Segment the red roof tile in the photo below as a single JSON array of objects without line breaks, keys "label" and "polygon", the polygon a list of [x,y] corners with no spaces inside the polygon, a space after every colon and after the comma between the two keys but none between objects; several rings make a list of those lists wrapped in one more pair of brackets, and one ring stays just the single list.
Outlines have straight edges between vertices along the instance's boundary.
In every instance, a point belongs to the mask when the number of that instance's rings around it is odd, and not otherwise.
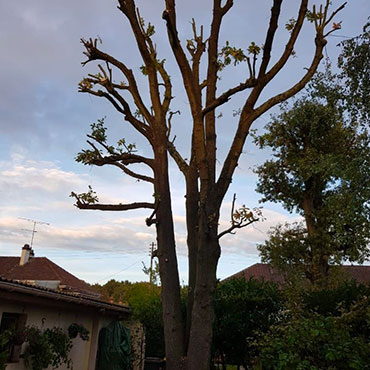
[{"label": "red roof tile", "polygon": [[[279,284],[284,283],[284,276],[276,269],[274,269],[270,264],[257,263],[229,277],[225,280],[232,278],[239,278],[244,277],[247,281],[251,278],[260,279],[267,281],[272,281]],[[352,278],[359,283],[366,284],[370,284],[370,266],[360,265],[362,266],[354,265],[345,265],[341,267],[350,279]]]},{"label": "red roof tile", "polygon": [[68,288],[70,288],[75,291],[79,291],[83,293],[93,293],[98,294],[87,283],[71,274],[45,257],[31,257],[27,263],[22,266],[19,265],[20,257],[0,257],[0,275],[7,279],[13,280],[24,281],[44,280],[51,281],[60,281],[60,285],[64,285]]}]

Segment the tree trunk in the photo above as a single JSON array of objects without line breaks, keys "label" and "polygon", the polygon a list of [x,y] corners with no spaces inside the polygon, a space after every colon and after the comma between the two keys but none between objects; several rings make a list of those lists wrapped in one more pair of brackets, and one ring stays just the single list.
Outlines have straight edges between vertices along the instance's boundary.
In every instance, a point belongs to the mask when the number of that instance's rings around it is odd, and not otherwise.
[{"label": "tree trunk", "polygon": [[158,207],[156,214],[157,224],[156,222],[158,253],[161,283],[161,292],[163,312],[163,316],[167,369],[172,370],[176,370],[181,368],[181,359],[184,355],[184,329],[182,317],[180,295],[180,287],[175,242],[173,221],[168,174],[168,161],[166,147],[166,141],[162,141],[163,144],[156,148],[155,155],[158,165],[156,168],[155,196],[157,197]]},{"label": "tree trunk", "polygon": [[303,207],[305,220],[310,244],[311,242],[311,254],[312,256],[309,276],[312,284],[315,285],[327,277],[328,273],[328,257],[327,257],[325,241],[320,230],[320,223],[315,216],[315,211],[317,212],[315,205],[315,201],[320,203],[320,195],[315,195],[315,181],[306,181],[305,185],[306,187],[306,193],[302,203]]},{"label": "tree trunk", "polygon": [[188,258],[188,266],[189,270],[188,277],[187,314],[186,321],[185,348],[188,347],[190,332],[191,320],[194,297],[194,293],[196,281],[197,253],[198,247],[198,221],[199,201],[198,178],[197,169],[194,160],[192,159],[186,179],[186,212],[187,234]]},{"label": "tree trunk", "polygon": [[214,311],[213,310],[213,301],[216,282],[216,275],[217,265],[220,254],[220,248],[217,235],[218,223],[219,216],[217,211],[213,212],[206,212],[205,208],[200,208],[199,231],[199,237],[197,263],[197,276],[194,294],[194,302],[192,312],[192,318],[189,344],[187,354],[187,370],[209,370],[212,338],[213,320]]}]

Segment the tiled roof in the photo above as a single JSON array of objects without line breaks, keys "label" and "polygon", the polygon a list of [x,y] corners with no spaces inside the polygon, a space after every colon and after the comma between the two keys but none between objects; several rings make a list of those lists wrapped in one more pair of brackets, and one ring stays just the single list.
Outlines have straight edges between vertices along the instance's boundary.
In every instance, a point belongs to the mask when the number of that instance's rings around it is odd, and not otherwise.
[{"label": "tiled roof", "polygon": [[272,281],[276,283],[280,284],[284,282],[284,278],[282,274],[271,266],[267,264],[257,263],[227,278],[227,280],[233,278],[239,278],[244,277],[247,281],[251,278],[260,279],[267,281]]},{"label": "tiled roof", "polygon": [[[284,278],[283,274],[278,271],[268,264],[257,263],[231,276],[226,279],[244,277],[247,281],[251,278],[260,279],[267,281],[272,281],[279,284],[284,283]],[[350,279],[352,278],[359,283],[366,284],[370,284],[370,266],[360,265],[362,266],[348,265],[342,266],[344,272]]]},{"label": "tiled roof", "polygon": [[130,314],[131,310],[128,306],[105,302],[92,297],[81,296],[77,296],[72,293],[55,291],[55,290],[35,286],[31,286],[20,282],[7,279],[0,276],[0,296],[2,291],[6,291],[14,293],[18,293],[23,295],[34,296],[41,300],[46,298],[51,300],[62,301],[68,304],[77,305],[89,306],[100,310],[103,309],[109,312],[119,314]]},{"label": "tiled roof", "polygon": [[22,266],[19,265],[20,257],[0,257],[0,276],[1,276],[7,279],[21,281],[35,281],[39,280],[56,281],[60,281],[60,285],[64,286],[68,289],[83,293],[90,294],[92,293],[96,295],[96,292],[87,283],[71,274],[45,257],[31,257],[27,263]]}]

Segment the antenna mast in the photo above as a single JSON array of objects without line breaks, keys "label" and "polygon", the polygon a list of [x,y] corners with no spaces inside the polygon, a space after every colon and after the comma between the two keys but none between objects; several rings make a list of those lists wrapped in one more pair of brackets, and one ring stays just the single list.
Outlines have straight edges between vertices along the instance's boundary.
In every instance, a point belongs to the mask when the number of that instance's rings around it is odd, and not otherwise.
[{"label": "antenna mast", "polygon": [[[42,225],[50,225],[50,224],[46,222],[38,221],[31,219],[19,217],[19,219],[26,220],[24,221],[32,222],[33,224],[33,229],[31,230],[26,230],[32,232],[32,234],[30,246],[32,249],[34,238],[35,233],[37,233],[36,228],[36,226],[37,224]],[[22,229],[25,230],[27,229]]]}]

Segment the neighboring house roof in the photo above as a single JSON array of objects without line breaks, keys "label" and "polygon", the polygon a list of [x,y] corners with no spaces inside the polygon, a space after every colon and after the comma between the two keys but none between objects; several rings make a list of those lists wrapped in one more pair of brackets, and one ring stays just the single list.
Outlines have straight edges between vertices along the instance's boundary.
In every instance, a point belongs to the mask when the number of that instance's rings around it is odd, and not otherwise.
[{"label": "neighboring house roof", "polygon": [[84,294],[100,296],[91,286],[89,286],[85,281],[79,279],[45,257],[31,257],[27,263],[21,266],[20,265],[20,257],[0,257],[0,276],[10,280],[15,280],[24,282],[29,281],[60,281],[60,286],[64,289],[71,290]]},{"label": "neighboring house roof", "polygon": [[[267,281],[272,281],[279,284],[284,283],[284,277],[282,273],[268,264],[257,263],[227,278],[226,280],[233,278],[239,278],[244,277],[247,281],[251,278],[260,279]],[[360,265],[362,266],[348,265],[342,266],[344,274],[360,283],[365,284],[370,284],[370,266]]]},{"label": "neighboring house roof", "polygon": [[271,281],[279,284],[284,282],[284,277],[279,271],[268,264],[258,263],[253,265],[235,274],[234,274],[224,280],[228,280],[232,278],[240,278],[244,277],[247,281],[251,278],[260,279],[267,281]]},{"label": "neighboring house roof", "polygon": [[81,296],[77,296],[72,293],[58,291],[30,285],[16,281],[6,279],[0,276],[0,295],[5,297],[5,292],[11,294],[12,301],[16,294],[26,297],[31,296],[38,301],[49,302],[61,302],[72,305],[86,306],[100,311],[109,312],[118,315],[129,314],[131,311],[129,307],[121,305],[105,302],[91,297]]}]

